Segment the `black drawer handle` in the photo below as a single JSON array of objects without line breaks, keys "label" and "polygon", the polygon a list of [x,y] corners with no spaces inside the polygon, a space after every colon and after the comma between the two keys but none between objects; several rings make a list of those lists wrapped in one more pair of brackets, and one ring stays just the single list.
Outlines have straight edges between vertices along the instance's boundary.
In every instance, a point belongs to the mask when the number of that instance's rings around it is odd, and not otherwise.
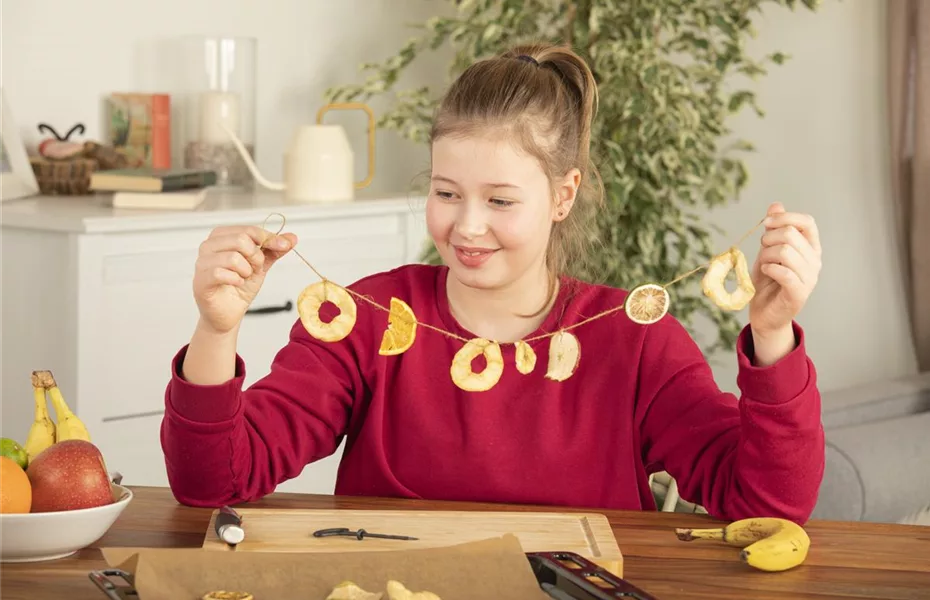
[{"label": "black drawer handle", "polygon": [[271,314],[281,312],[290,312],[293,308],[293,303],[289,300],[281,306],[273,306],[250,309],[246,311],[245,315]]}]

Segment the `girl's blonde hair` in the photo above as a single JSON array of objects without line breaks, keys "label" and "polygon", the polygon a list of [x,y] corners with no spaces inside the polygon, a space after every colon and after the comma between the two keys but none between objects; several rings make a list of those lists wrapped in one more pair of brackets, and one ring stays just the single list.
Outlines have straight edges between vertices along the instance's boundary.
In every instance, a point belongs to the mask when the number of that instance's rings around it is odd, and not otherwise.
[{"label": "girl's blonde hair", "polygon": [[545,262],[550,275],[550,292],[545,307],[554,293],[558,277],[571,267],[578,267],[588,258],[588,245],[594,241],[593,223],[597,208],[603,203],[603,185],[590,156],[591,125],[597,109],[598,93],[594,76],[585,61],[568,47],[540,43],[517,46],[495,57],[477,62],[464,71],[445,94],[435,114],[430,135],[430,145],[438,138],[485,134],[490,131],[505,135],[538,160],[552,186],[552,198],[555,203],[555,182],[573,168],[581,170],[581,182],[574,204],[567,218],[553,223]]}]

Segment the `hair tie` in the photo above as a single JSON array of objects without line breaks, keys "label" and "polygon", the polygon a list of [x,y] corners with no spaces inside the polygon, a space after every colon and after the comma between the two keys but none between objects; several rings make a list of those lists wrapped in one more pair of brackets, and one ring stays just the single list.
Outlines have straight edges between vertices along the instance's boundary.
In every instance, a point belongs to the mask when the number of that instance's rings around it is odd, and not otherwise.
[{"label": "hair tie", "polygon": [[538,61],[533,57],[528,55],[520,55],[516,57],[516,59],[531,63],[538,67],[539,65]]}]

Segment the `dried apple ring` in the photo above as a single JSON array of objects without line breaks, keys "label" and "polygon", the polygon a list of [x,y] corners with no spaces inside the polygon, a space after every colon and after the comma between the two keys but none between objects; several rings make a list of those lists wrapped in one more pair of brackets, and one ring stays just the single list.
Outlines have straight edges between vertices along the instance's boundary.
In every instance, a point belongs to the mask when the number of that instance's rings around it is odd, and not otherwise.
[{"label": "dried apple ring", "polygon": [[550,343],[548,369],[545,378],[556,381],[563,381],[572,376],[580,361],[580,344],[577,337],[567,331],[559,331],[551,337]]},{"label": "dried apple ring", "polygon": [[534,370],[537,360],[535,352],[529,344],[521,340],[516,342],[515,359],[516,369],[522,374],[529,374]]},{"label": "dried apple ring", "polygon": [[[481,338],[476,338],[467,342],[454,356],[450,370],[451,377],[454,383],[462,390],[476,392],[491,389],[499,380],[503,372],[504,363],[500,346],[495,342]],[[486,366],[480,373],[475,373],[472,369],[472,361],[480,355],[484,355]]]},{"label": "dried apple ring", "polygon": [[[755,294],[755,290],[744,254],[738,248],[733,247],[713,259],[702,280],[702,290],[718,307],[730,311],[738,311],[745,307]],[[725,281],[728,274],[732,270],[736,271],[737,287],[733,292],[728,292],[725,287]]]},{"label": "dried apple ring", "polygon": [[[327,342],[335,342],[344,339],[352,330],[356,322],[357,310],[356,303],[350,294],[339,286],[325,280],[306,286],[299,296],[297,302],[298,311],[302,324],[309,334],[315,338]],[[320,309],[327,300],[332,303],[341,311],[329,322],[324,322],[320,317]]]}]

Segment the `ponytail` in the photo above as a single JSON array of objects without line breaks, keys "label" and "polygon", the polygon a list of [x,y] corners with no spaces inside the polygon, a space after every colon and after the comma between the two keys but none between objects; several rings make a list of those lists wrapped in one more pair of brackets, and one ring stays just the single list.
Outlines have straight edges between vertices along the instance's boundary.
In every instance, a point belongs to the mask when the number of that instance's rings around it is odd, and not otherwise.
[{"label": "ponytail", "polygon": [[525,151],[536,157],[552,184],[552,199],[555,203],[555,182],[575,167],[581,172],[581,184],[568,217],[553,224],[545,261],[550,274],[550,296],[540,310],[544,310],[555,291],[558,277],[568,270],[569,265],[581,267],[587,258],[597,208],[603,204],[603,184],[590,156],[591,131],[598,104],[598,92],[594,76],[584,59],[567,47],[548,44],[530,44],[515,47],[496,57],[477,62],[464,71],[452,85],[438,106],[430,136],[430,143],[445,136],[474,134],[490,128],[507,131],[517,140]]}]

